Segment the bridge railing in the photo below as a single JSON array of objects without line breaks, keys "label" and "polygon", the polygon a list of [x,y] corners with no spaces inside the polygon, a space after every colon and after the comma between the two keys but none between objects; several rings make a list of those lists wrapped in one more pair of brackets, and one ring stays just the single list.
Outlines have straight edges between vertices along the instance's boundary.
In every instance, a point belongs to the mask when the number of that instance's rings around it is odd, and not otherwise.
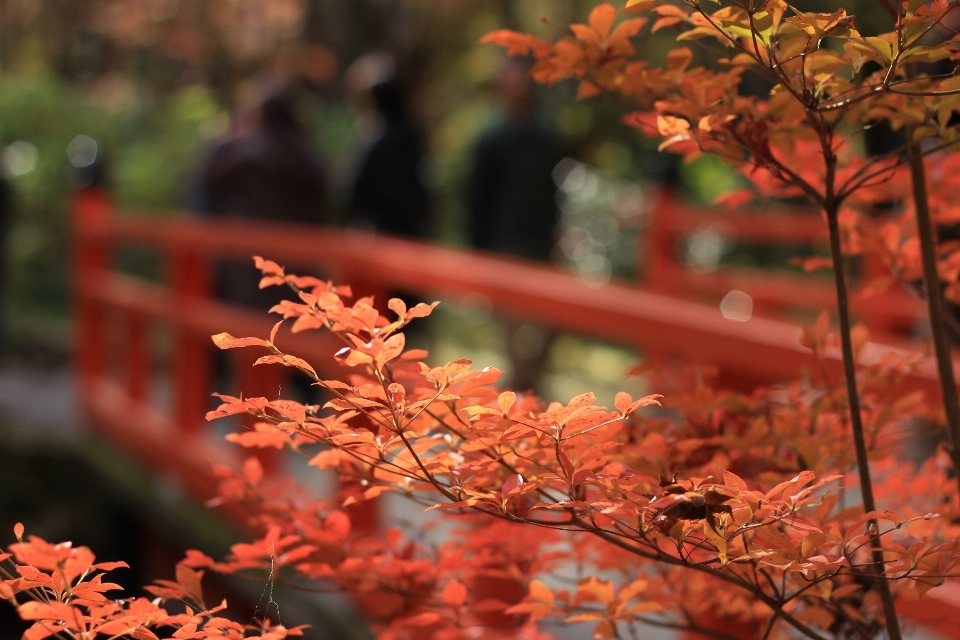
[{"label": "bridge railing", "polygon": [[[155,367],[151,359],[151,327],[164,327],[169,333],[171,410],[162,418],[183,435],[197,435],[205,429],[203,417],[211,402],[213,367],[209,336],[224,330],[235,335],[267,335],[273,321],[267,314],[218,301],[212,296],[212,267],[221,258],[249,259],[253,255],[310,268],[339,283],[350,283],[365,293],[401,290],[433,299],[478,293],[488,297],[494,310],[560,330],[597,337],[635,349],[649,358],[679,358],[695,363],[714,365],[734,387],[788,379],[815,365],[809,350],[801,345],[802,328],[783,322],[755,316],[744,322],[727,321],[717,308],[645,291],[626,281],[593,288],[573,275],[539,264],[352,231],[182,217],[161,219],[117,215],[103,192],[91,190],[79,194],[74,209],[74,295],[77,330],[77,369],[85,409],[95,424],[125,421],[119,406],[158,413],[150,397]],[[148,247],[160,251],[164,261],[164,284],[151,283],[120,274],[111,263],[118,247]],[[332,344],[323,334],[283,334],[286,348],[308,357],[318,367],[335,367]],[[904,384],[936,395],[935,369],[929,361]],[[878,358],[891,349],[910,349],[911,344],[873,344],[862,352],[865,359]],[[248,380],[249,363],[237,357],[235,379]],[[841,376],[839,354],[831,353],[827,373]],[[278,368],[257,367],[261,371],[277,373]],[[138,438],[138,429],[123,437]]]},{"label": "bridge railing", "polygon": [[[652,291],[676,295],[698,296],[702,299],[719,299],[732,290],[743,291],[751,296],[756,311],[762,315],[778,315],[793,309],[836,309],[836,300],[831,278],[780,269],[760,269],[718,265],[711,265],[706,269],[693,269],[681,257],[684,242],[695,238],[697,233],[710,233],[722,244],[775,249],[799,249],[810,256],[818,245],[827,246],[827,224],[817,210],[792,208],[773,211],[731,211],[723,209],[706,210],[682,204],[666,194],[662,203],[654,213],[642,241],[640,270],[644,275],[645,287]],[[899,284],[894,284],[872,296],[861,298],[854,295],[853,310],[857,317],[875,333],[909,335],[926,315],[922,300]],[[875,256],[867,255],[861,259],[853,284],[854,290],[878,276],[889,276],[889,271]]]},{"label": "bridge railing", "polygon": [[[200,220],[184,217],[160,220],[117,215],[101,190],[79,192],[72,212],[73,264],[73,296],[76,330],[76,365],[82,411],[92,427],[156,471],[174,475],[189,493],[202,500],[213,496],[216,486],[210,463],[237,463],[240,449],[215,441],[204,421],[214,389],[214,364],[210,335],[224,331],[239,336],[267,336],[274,321],[267,314],[220,302],[212,297],[212,270],[216,260],[260,255],[282,263],[304,265],[339,283],[349,283],[364,292],[402,290],[432,299],[478,293],[488,297],[495,310],[560,330],[586,334],[637,349],[648,358],[679,357],[695,363],[715,365],[728,384],[743,386],[792,378],[816,363],[801,342],[802,330],[795,325],[755,316],[744,322],[726,320],[715,305],[707,306],[639,289],[634,282],[614,282],[594,289],[577,277],[550,267],[496,256],[347,231],[246,222]],[[165,276],[161,285],[120,274],[113,261],[118,248],[131,246],[158,250],[163,257]],[[236,349],[231,365],[245,395],[265,395],[261,390],[279,388],[285,371],[278,367],[252,367],[252,355]],[[332,356],[339,346],[316,331],[294,335],[284,332],[279,339],[284,349],[308,359],[319,370],[337,366]],[[934,363],[928,362],[904,381],[904,387],[938,395]],[[158,361],[168,359],[168,407],[157,401]],[[912,347],[871,343],[860,352],[863,359],[881,358],[889,351]],[[829,354],[826,373],[838,380],[842,374],[838,352]],[[168,335],[166,356],[157,356],[155,345],[158,327]],[[281,459],[265,457],[267,475],[283,472]],[[960,618],[960,606],[937,602],[946,615]]]}]

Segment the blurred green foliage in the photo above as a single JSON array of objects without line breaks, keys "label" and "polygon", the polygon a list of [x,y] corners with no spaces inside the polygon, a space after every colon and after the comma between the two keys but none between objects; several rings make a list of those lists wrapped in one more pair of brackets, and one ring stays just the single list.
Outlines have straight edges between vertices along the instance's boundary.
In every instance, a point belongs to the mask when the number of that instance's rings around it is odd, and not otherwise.
[{"label": "blurred green foliage", "polygon": [[119,206],[134,209],[157,210],[178,208],[183,202],[184,186],[205,145],[226,130],[227,114],[208,89],[196,85],[183,87],[170,95],[150,102],[138,98],[131,88],[113,85],[92,90],[80,88],[42,67],[4,75],[0,89],[0,146],[7,148],[14,143],[26,143],[35,149],[34,157],[8,174],[16,198],[6,249],[7,284],[4,299],[8,329],[12,341],[43,339],[63,343],[67,308],[68,266],[68,234],[67,213],[72,187],[67,147],[77,135],[87,135],[97,141],[106,179]]}]

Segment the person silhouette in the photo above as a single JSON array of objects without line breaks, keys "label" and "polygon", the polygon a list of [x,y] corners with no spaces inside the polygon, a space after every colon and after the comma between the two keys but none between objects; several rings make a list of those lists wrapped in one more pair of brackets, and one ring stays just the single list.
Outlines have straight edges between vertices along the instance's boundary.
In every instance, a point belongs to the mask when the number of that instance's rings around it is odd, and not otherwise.
[{"label": "person silhouette", "polygon": [[[282,91],[267,96],[254,114],[237,117],[234,134],[220,142],[209,155],[199,173],[195,207],[205,217],[269,221],[300,224],[322,224],[330,222],[326,194],[326,174],[322,161],[308,144],[308,136],[296,116],[295,104],[289,93]],[[260,275],[250,261],[224,260],[217,266],[216,281],[218,297],[222,300],[248,306],[260,307],[271,304],[278,294],[273,289],[259,290],[257,285]]]},{"label": "person silhouette", "polygon": [[482,134],[474,150],[468,193],[468,232],[472,245],[478,248],[523,258],[548,261],[555,243],[555,230],[559,217],[552,172],[564,156],[562,142],[536,118],[533,89],[526,65],[517,59],[510,59],[503,68],[497,80],[496,86],[504,108],[504,117]]},{"label": "person silhouette", "polygon": [[264,99],[250,125],[241,124],[239,132],[218,144],[208,158],[200,173],[200,184],[205,200],[204,211],[212,216],[311,224],[327,222],[326,179],[323,164],[308,143],[308,137],[296,116],[294,101],[287,92],[277,92]]},{"label": "person silhouette", "polygon": [[377,230],[402,236],[421,237],[426,236],[429,211],[429,197],[418,170],[423,156],[420,134],[407,113],[397,80],[392,79],[374,85],[371,89],[374,105],[383,122],[381,134],[367,150],[353,189],[354,205],[359,215]]},{"label": "person silhouette", "polygon": [[402,86],[395,73],[393,58],[386,54],[374,53],[358,59],[347,71],[347,80],[359,110],[358,132],[363,139],[357,154],[357,162],[350,181],[350,225],[399,236],[418,238],[427,237],[430,219],[430,198],[420,172],[425,147],[421,132],[410,114]]},{"label": "person silhouette", "polygon": [[[467,231],[472,245],[480,249],[532,260],[549,261],[555,244],[555,230],[559,217],[552,172],[564,156],[562,142],[537,119],[533,89],[527,66],[517,58],[506,63],[497,79],[496,86],[504,108],[504,117],[481,135],[473,153],[473,164],[469,180],[467,198]],[[515,318],[505,317],[504,322],[507,355],[511,363],[510,385],[521,390],[536,388],[555,336],[553,332]]]}]

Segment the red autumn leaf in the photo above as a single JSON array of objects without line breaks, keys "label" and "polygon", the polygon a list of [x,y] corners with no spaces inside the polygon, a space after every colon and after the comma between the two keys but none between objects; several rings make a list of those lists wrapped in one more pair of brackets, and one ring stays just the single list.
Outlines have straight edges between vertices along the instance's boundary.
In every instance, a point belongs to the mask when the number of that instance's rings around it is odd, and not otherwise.
[{"label": "red autumn leaf", "polygon": [[466,601],[468,592],[466,586],[462,583],[456,580],[450,580],[445,586],[442,593],[442,601],[448,606],[454,608],[460,608]]},{"label": "red autumn leaf", "polygon": [[257,346],[270,347],[270,342],[261,339],[251,337],[243,338],[236,338],[227,333],[221,333],[212,336],[213,343],[221,349],[228,349],[251,346]]},{"label": "red autumn leaf", "polygon": [[244,447],[272,448],[281,449],[285,446],[291,444],[291,440],[290,436],[279,429],[274,425],[270,423],[258,423],[254,425],[254,431],[250,431],[238,433],[230,433],[225,436],[226,440],[240,445]]},{"label": "red autumn leaf", "polygon": [[284,276],[284,269],[275,262],[268,260],[266,260],[259,256],[254,256],[253,258],[255,267],[266,274],[277,275]]},{"label": "red autumn leaf", "polygon": [[261,464],[258,459],[254,457],[249,457],[243,463],[243,475],[251,485],[257,485],[263,477],[264,472]]},{"label": "red autumn leaf", "polygon": [[819,256],[811,256],[813,257],[791,259],[790,263],[801,267],[804,271],[808,273],[822,269],[832,269],[833,263],[832,259]]},{"label": "red autumn leaf", "polygon": [[714,201],[714,204],[723,206],[732,210],[739,209],[753,200],[757,198],[757,193],[750,189],[740,189],[728,192],[719,195]]},{"label": "red autumn leaf", "polygon": [[197,571],[181,563],[176,566],[176,581],[182,587],[184,591],[195,603],[203,603],[203,593],[201,583],[204,571]]},{"label": "red autumn leaf", "polygon": [[524,483],[523,476],[516,474],[509,477],[504,483],[501,490],[503,496],[506,497],[512,494],[521,488]]},{"label": "red autumn leaf", "polygon": [[497,402],[504,416],[508,415],[516,401],[516,393],[509,391],[501,393],[498,397]]},{"label": "red autumn leaf", "polygon": [[531,52],[540,52],[550,48],[548,44],[537,38],[518,32],[510,30],[500,30],[491,32],[482,37],[479,42],[483,44],[493,43],[505,48],[508,55],[514,56],[519,55],[525,55]]},{"label": "red autumn leaf", "polygon": [[608,3],[602,3],[594,8],[589,15],[589,23],[599,34],[601,39],[606,39],[609,34],[616,17],[616,11],[612,5]]}]

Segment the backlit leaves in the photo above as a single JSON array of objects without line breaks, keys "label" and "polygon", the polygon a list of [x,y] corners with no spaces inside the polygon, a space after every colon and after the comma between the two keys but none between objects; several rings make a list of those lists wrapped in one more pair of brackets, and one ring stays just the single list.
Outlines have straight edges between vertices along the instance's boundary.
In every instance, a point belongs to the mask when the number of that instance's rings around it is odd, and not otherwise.
[{"label": "backlit leaves", "polygon": [[[177,564],[175,580],[160,580],[145,589],[158,597],[153,602],[144,598],[121,599],[112,593],[121,590],[119,585],[104,580],[105,572],[128,566],[122,562],[95,563],[95,556],[85,547],[74,547],[68,543],[52,544],[31,535],[28,541],[10,545],[19,579],[0,581],[0,596],[13,601],[22,620],[33,624],[22,635],[27,640],[39,640],[53,636],[80,640],[84,638],[105,637],[115,638],[128,637],[137,640],[158,640],[161,630],[166,638],[194,638],[198,640],[254,637],[278,640],[302,635],[303,627],[291,629],[270,623],[242,625],[218,614],[226,608],[226,601],[211,609],[204,605],[201,581],[203,574],[184,563]],[[170,613],[162,606],[167,600],[188,604],[184,613]],[[14,531],[18,539],[23,538],[23,526],[18,524]],[[197,561],[202,558],[193,552],[190,557]],[[0,559],[10,558],[7,554],[0,554]]]},{"label": "backlit leaves", "polygon": [[[609,411],[589,392],[562,402],[545,403],[531,395],[493,389],[501,373],[495,369],[473,369],[471,361],[457,360],[437,367],[410,360],[401,333],[392,333],[411,312],[399,300],[390,302],[393,323],[374,315],[370,300],[357,308],[330,302],[338,315],[320,323],[349,343],[338,358],[352,367],[349,382],[316,378],[333,397],[321,408],[257,399],[228,398],[210,417],[246,412],[258,417],[253,431],[230,438],[244,446],[325,446],[312,454],[311,465],[360,484],[341,500],[346,508],[390,492],[415,498],[432,512],[456,518],[480,517],[447,551],[461,559],[460,545],[496,545],[485,535],[490,522],[536,523],[537,527],[506,536],[525,553],[546,553],[537,537],[550,527],[629,538],[645,562],[667,561],[663,582],[631,574],[614,579],[586,576],[574,592],[551,590],[535,571],[522,570],[528,590],[509,602],[498,595],[473,595],[494,565],[462,563],[448,575],[452,560],[413,553],[409,562],[369,563],[350,537],[302,533],[307,512],[269,511],[269,522],[284,529],[250,547],[236,547],[227,563],[198,563],[223,571],[248,571],[285,558],[294,571],[351,588],[395,590],[396,572],[419,572],[386,617],[388,629],[420,629],[472,623],[496,612],[526,624],[547,617],[590,623],[602,637],[621,623],[676,612],[675,584],[690,580],[683,567],[707,568],[706,581],[718,570],[747,592],[758,589],[772,598],[794,598],[826,617],[858,607],[845,583],[862,566],[872,518],[917,532],[915,536],[881,537],[881,543],[903,558],[901,566],[954,567],[957,543],[945,537],[933,543],[927,519],[836,507],[844,472],[854,462],[845,426],[843,390],[810,390],[799,384],[746,397],[706,389],[670,398],[664,411],[640,412],[640,408],[661,405],[662,396],[617,394]],[[862,386],[865,417],[880,432],[897,423],[893,416],[926,410],[917,396],[891,395],[885,371],[912,366],[906,359],[865,370]],[[658,116],[664,134],[703,136],[740,124],[715,113],[696,122],[683,115]],[[247,502],[266,490],[259,471],[248,469],[224,480],[223,495]],[[821,356],[831,343],[825,319],[811,331],[813,351]],[[930,587],[920,569],[895,574],[918,593]],[[695,596],[720,608],[732,597],[724,588]],[[754,570],[774,575],[789,588],[772,593]],[[586,543],[596,559],[612,551],[601,539]],[[588,26],[601,38],[609,14],[600,12]],[[691,56],[680,52],[671,64],[682,74]],[[496,575],[515,575],[517,564],[495,570]],[[570,544],[583,544],[591,538],[573,537]]]}]

